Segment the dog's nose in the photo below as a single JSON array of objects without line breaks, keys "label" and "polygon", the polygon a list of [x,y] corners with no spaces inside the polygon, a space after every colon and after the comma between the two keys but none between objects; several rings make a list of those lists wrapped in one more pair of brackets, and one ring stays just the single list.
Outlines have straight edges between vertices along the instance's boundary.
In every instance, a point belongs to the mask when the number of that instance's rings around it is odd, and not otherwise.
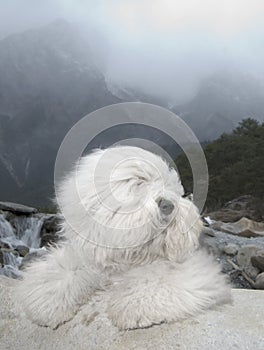
[{"label": "dog's nose", "polygon": [[170,201],[162,198],[158,200],[158,205],[160,209],[163,214],[167,215],[171,214],[174,208],[174,204]]}]

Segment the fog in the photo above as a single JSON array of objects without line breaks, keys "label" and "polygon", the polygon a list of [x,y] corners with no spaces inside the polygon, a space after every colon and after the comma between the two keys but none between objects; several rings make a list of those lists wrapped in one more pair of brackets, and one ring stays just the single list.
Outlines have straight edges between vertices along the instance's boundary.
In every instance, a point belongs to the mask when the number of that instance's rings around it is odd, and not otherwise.
[{"label": "fog", "polygon": [[44,25],[58,18],[63,18],[77,25],[89,38],[90,45],[108,81],[115,84],[139,88],[151,94],[164,96],[175,103],[180,103],[189,98],[194,94],[201,80],[220,70],[238,70],[264,80],[263,62],[264,56],[264,4],[262,0],[224,0],[220,1],[210,0],[184,0],[115,0],[95,1],[67,0],[0,0],[0,38],[35,27]]}]

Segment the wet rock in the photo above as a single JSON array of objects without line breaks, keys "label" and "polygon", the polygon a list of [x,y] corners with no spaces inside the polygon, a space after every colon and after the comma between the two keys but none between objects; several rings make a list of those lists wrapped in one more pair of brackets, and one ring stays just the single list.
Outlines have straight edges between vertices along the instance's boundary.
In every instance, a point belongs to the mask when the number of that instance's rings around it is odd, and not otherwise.
[{"label": "wet rock", "polygon": [[15,214],[19,214],[28,215],[33,214],[37,212],[37,209],[31,207],[16,203],[8,202],[0,202],[0,209],[4,211],[8,211]]},{"label": "wet rock", "polygon": [[6,249],[10,249],[11,248],[11,244],[7,243],[8,242],[4,242],[0,240],[0,249],[3,249],[1,248]]},{"label": "wet rock", "polygon": [[258,289],[264,289],[264,272],[263,272],[259,274],[256,279],[255,287]]},{"label": "wet rock", "polygon": [[61,220],[61,216],[56,214],[50,214],[43,216],[43,223],[42,228],[40,234],[41,238],[40,247],[46,246],[50,244],[56,243],[60,239],[60,235],[58,234],[59,228],[59,224]]},{"label": "wet rock", "polygon": [[29,252],[29,248],[26,246],[18,245],[20,246],[18,246],[13,250],[17,251],[20,256],[25,257]]},{"label": "wet rock", "polygon": [[0,249],[0,266],[1,268],[4,264],[4,258],[3,253]]}]

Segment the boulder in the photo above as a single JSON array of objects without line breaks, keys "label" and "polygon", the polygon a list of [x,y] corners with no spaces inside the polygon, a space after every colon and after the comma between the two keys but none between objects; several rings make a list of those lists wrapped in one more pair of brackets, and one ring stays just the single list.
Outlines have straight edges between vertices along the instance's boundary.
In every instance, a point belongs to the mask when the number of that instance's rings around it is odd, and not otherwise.
[{"label": "boulder", "polygon": [[225,208],[235,210],[247,210],[254,198],[252,195],[244,195],[227,202],[227,203],[224,204],[223,208]]},{"label": "boulder", "polygon": [[37,209],[31,207],[16,203],[8,202],[0,202],[0,209],[4,211],[8,211],[15,214],[20,215],[20,214],[27,215],[33,214],[37,212]]},{"label": "boulder", "polygon": [[1,268],[4,264],[4,258],[3,253],[0,249],[0,266]]},{"label": "boulder", "polygon": [[257,268],[262,272],[264,272],[264,250],[260,250],[262,251],[258,251],[258,253],[254,256],[251,257],[251,262],[253,266]]},{"label": "boulder", "polygon": [[255,286],[258,289],[262,289],[263,291],[264,287],[264,272],[263,272],[257,276]]},{"label": "boulder", "polygon": [[244,217],[238,221],[234,223],[232,223],[216,222],[212,224],[212,228],[216,230],[236,235],[243,237],[264,237],[264,223],[256,222],[246,218]]},{"label": "boulder", "polygon": [[207,214],[210,218],[217,221],[228,222],[235,222],[239,220],[244,217],[256,221],[261,222],[259,221],[264,221],[264,204],[262,200],[254,197],[250,195],[245,195],[232,200],[224,204],[224,206],[218,210]]},{"label": "boulder", "polygon": [[59,229],[59,224],[61,221],[61,216],[58,214],[46,214],[44,215],[40,214],[42,215],[43,223],[40,235],[41,238],[40,247],[46,246],[50,244],[57,243],[60,238],[60,236],[58,233]]},{"label": "boulder", "polygon": [[264,346],[263,336],[264,332],[263,316],[264,312],[263,291],[259,290],[232,290],[233,304],[227,305],[210,310],[193,318],[169,324],[162,324],[148,328],[121,332],[113,326],[107,317],[106,304],[99,293],[91,302],[84,305],[72,320],[64,324],[55,330],[45,327],[39,327],[28,320],[19,303],[13,296],[14,291],[19,281],[6,278],[0,278],[0,297],[1,301],[0,320],[1,348],[27,350],[35,349],[64,350],[79,349],[102,350],[143,350],[157,349],[161,350],[170,349],[194,350],[247,349],[262,350]]},{"label": "boulder", "polygon": [[251,259],[252,257],[257,255],[261,248],[255,245],[246,245],[238,250],[237,257],[237,264],[242,267],[251,266],[252,266],[251,261]]},{"label": "boulder", "polygon": [[26,246],[19,245],[17,246],[16,246],[14,250],[18,252],[19,256],[24,257],[29,253],[29,248]]},{"label": "boulder", "polygon": [[217,221],[225,222],[226,223],[235,222],[239,220],[243,217],[247,216],[247,212],[245,211],[240,211],[228,209],[220,209],[222,210],[215,211],[208,214],[208,215],[212,220]]}]

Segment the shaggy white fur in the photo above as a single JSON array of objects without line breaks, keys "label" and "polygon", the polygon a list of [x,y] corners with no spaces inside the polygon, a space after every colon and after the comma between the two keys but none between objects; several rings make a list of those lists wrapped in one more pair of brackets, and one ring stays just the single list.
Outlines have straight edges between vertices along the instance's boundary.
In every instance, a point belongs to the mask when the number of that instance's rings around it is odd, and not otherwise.
[{"label": "shaggy white fur", "polygon": [[173,321],[196,314],[216,304],[228,301],[230,297],[230,289],[216,262],[206,252],[199,249],[199,238],[202,226],[198,210],[191,201],[182,197],[183,189],[176,171],[158,156],[140,148],[128,146],[120,146],[102,150],[96,150],[89,155],[82,158],[77,166],[60,184],[58,200],[65,218],[60,229],[66,240],[55,248],[51,248],[48,254],[28,268],[18,290],[18,297],[22,302],[28,315],[33,322],[55,328],[73,317],[81,305],[88,301],[96,290],[103,290],[111,296],[108,308],[108,314],[113,323],[121,329],[130,329]]}]

